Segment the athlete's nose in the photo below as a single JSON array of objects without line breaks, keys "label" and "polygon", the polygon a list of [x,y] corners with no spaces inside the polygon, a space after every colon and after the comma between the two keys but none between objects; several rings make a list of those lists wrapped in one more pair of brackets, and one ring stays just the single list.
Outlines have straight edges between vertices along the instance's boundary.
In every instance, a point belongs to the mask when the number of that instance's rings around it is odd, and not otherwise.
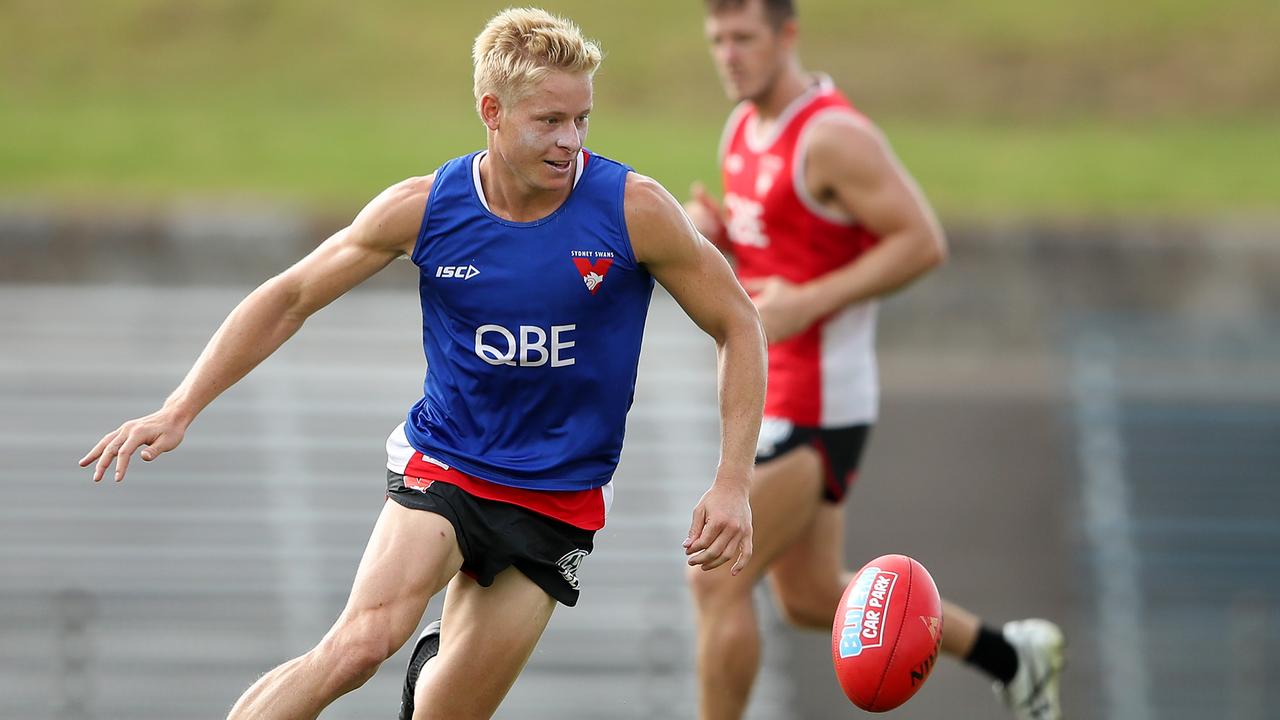
[{"label": "athlete's nose", "polygon": [[556,143],[558,147],[566,149],[572,154],[576,153],[581,147],[582,143],[582,134],[574,123],[564,123],[565,130],[558,134]]}]

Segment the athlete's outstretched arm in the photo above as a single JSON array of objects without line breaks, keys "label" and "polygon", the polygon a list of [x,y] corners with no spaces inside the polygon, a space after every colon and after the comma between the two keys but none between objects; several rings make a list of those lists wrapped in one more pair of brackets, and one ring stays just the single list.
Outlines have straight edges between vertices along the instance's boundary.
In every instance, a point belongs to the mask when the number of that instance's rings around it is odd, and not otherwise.
[{"label": "athlete's outstretched arm", "polygon": [[678,202],[654,180],[634,174],[628,177],[625,201],[626,224],[637,256],[701,329],[713,337],[717,345],[722,436],[721,457],[715,480],[696,507],[685,548],[690,564],[710,570],[732,560],[731,573],[736,574],[746,566],[752,553],[749,493],[756,441],[762,416],[765,384],[765,342],[758,314],[721,254],[695,230]]},{"label": "athlete's outstretched arm", "polygon": [[775,277],[747,283],[760,310],[771,342],[782,340],[808,328],[814,322],[850,304],[864,301],[896,291],[941,263],[946,257],[946,241],[932,209],[912,178],[894,156],[885,138],[869,121],[850,114],[826,118],[814,126],[804,151],[806,160],[805,183],[813,196],[863,224],[880,238],[877,245],[849,263],[809,283],[794,285]]},{"label": "athlete's outstretched arm", "polygon": [[100,481],[114,460],[116,464],[115,481],[123,480],[133,452],[141,448],[140,456],[147,462],[178,446],[191,422],[209,403],[274,352],[314,313],[405,253],[411,253],[433,177],[409,179],[387,189],[367,205],[349,226],[339,231],[290,268],[259,286],[230,313],[181,383],[155,413],[128,421],[106,435],[78,462],[83,468],[96,461],[93,481]]}]

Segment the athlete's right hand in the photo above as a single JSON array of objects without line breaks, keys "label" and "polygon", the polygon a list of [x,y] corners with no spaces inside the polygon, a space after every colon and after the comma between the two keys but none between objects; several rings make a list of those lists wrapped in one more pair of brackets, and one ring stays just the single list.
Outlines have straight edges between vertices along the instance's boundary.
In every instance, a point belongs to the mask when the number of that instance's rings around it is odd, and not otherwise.
[{"label": "athlete's right hand", "polygon": [[168,411],[162,409],[149,415],[128,421],[102,438],[86,456],[79,461],[80,467],[86,467],[97,460],[93,479],[95,483],[101,481],[114,460],[116,464],[114,478],[117,483],[123,479],[133,453],[141,447],[140,457],[145,461],[152,461],[162,453],[176,448],[181,442],[185,434],[186,424],[173,417]]},{"label": "athlete's right hand", "polygon": [[730,574],[737,575],[746,567],[752,555],[753,530],[748,488],[749,481],[724,484],[716,482],[704,494],[694,509],[690,529],[683,543],[688,564],[700,566],[705,572],[731,562]]},{"label": "athlete's right hand", "polygon": [[723,219],[723,211],[718,201],[709,194],[702,182],[693,182],[691,189],[692,198],[684,203],[685,210],[698,232],[723,250],[727,240],[725,227]]}]

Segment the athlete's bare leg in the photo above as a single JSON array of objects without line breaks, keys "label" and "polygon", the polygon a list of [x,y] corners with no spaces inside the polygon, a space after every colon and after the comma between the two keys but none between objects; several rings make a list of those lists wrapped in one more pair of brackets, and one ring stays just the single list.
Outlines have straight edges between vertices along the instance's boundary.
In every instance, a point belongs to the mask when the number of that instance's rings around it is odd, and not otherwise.
[{"label": "athlete's bare leg", "polygon": [[484,588],[460,573],[449,585],[443,614],[440,651],[423,669],[415,688],[414,720],[455,720],[486,719],[493,715],[528,660],[555,608],[556,601],[517,569],[509,568],[497,576],[492,586]]},{"label": "athlete's bare leg", "polygon": [[[816,511],[813,523],[775,560],[769,570],[769,579],[777,605],[784,619],[792,625],[819,630],[830,630],[839,601],[853,574],[846,568],[843,550],[845,511],[843,506],[823,502]],[[967,657],[977,638],[981,623],[980,619],[968,610],[943,599],[942,652],[961,659]]]},{"label": "athlete's bare leg", "polygon": [[769,568],[768,577],[776,604],[784,620],[797,627],[830,630],[839,600],[852,575],[846,568],[844,557],[844,506],[821,501],[815,511],[813,520],[779,556]]},{"label": "athlete's bare leg", "polygon": [[808,447],[798,449],[757,467],[751,491],[754,554],[747,568],[736,577],[722,570],[707,572],[691,567],[687,575],[693,592],[698,623],[697,647],[700,717],[704,720],[735,719],[742,716],[758,669],[760,646],[758,626],[752,598],[753,587],[773,561],[793,543],[812,522],[821,498],[821,466],[817,452]]},{"label": "athlete's bare leg", "polygon": [[942,603],[943,615],[942,652],[960,659],[967,658],[977,639],[981,624],[980,619],[972,613],[964,608],[948,601],[944,598]]},{"label": "athlete's bare leg", "polygon": [[[736,720],[743,716],[759,665],[760,645],[758,626],[751,591],[756,581],[766,572],[779,609],[786,621],[799,627],[829,631],[842,593],[852,577],[844,561],[844,507],[821,501],[822,467],[817,453],[810,448],[800,448],[757,467],[752,496],[755,553],[748,569],[737,577],[689,571],[698,617],[698,662],[701,720]],[[977,636],[980,620],[967,610],[944,600],[943,652],[962,658],[967,656]]]},{"label": "athlete's bare leg", "polygon": [[462,558],[451,523],[435,513],[407,509],[388,499],[375,526],[358,569],[348,603],[335,624],[315,648],[267,673],[249,688],[230,711],[229,720],[253,720],[313,718],[336,699],[366,682],[383,662],[402,646],[420,621],[428,600],[450,580],[461,566]]}]

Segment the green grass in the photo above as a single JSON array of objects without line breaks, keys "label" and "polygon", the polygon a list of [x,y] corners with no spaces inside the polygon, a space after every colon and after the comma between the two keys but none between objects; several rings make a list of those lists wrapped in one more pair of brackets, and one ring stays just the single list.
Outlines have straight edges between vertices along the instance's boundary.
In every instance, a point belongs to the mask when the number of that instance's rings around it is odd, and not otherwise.
[{"label": "green grass", "polygon": [[[484,131],[472,114],[428,113],[408,106],[399,112],[310,111],[269,108],[190,108],[152,104],[141,112],[137,104],[121,106],[23,107],[0,114],[0,193],[22,196],[50,196],[89,201],[140,201],[198,194],[259,196],[330,207],[336,203],[352,209],[395,180],[434,169],[443,160],[482,145]],[[1192,216],[1230,212],[1274,212],[1280,192],[1276,128],[1268,123],[1166,122],[1131,126],[1082,122],[1055,124],[934,123],[889,119],[882,122],[902,158],[944,216],[1119,214],[1129,212],[1153,215]],[[679,196],[694,178],[716,183],[715,153],[720,117],[639,116],[602,107],[596,112],[588,145],[661,180]]]},{"label": "green grass", "polygon": [[[128,203],[193,194],[275,197],[327,208],[353,209],[386,185],[481,144],[484,134],[471,112],[469,42],[486,18],[506,3],[443,4],[404,0],[359,4],[289,0],[120,0],[116,2],[0,0],[0,193],[12,196]],[[1276,211],[1280,182],[1280,48],[1266,28],[1280,27],[1280,5],[1269,0],[1163,0],[1119,5],[1103,0],[1038,5],[1008,0],[982,2],[801,0],[803,53],[810,66],[829,71],[863,109],[884,124],[903,158],[945,216],[1125,213],[1181,215]],[[575,18],[606,49],[590,145],[662,180],[680,196],[694,177],[714,180],[714,146],[727,109],[701,38],[700,2],[657,0],[647,3],[550,0],[545,6]]]},{"label": "green grass", "polygon": [[1270,122],[1171,121],[1129,125],[1080,122],[1058,124],[978,125],[938,125],[912,121],[886,124],[900,155],[944,214],[964,216],[1021,215],[1105,215],[1138,214],[1149,216],[1190,217],[1235,213],[1275,215],[1280,209],[1280,135]]}]

